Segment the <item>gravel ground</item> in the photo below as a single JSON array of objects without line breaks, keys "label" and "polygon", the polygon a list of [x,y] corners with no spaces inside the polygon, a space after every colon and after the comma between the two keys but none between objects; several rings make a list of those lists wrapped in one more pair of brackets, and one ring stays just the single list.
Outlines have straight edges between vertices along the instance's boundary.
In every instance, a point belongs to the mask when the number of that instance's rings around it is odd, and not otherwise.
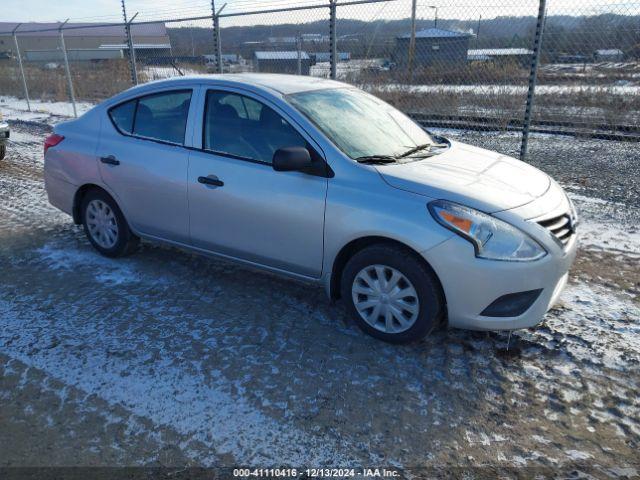
[{"label": "gravel ground", "polygon": [[[340,305],[331,306],[319,288],[220,261],[146,243],[131,257],[111,261],[94,254],[80,228],[48,204],[42,182],[42,143],[47,127],[14,123],[7,157],[0,167],[0,466],[71,466],[146,465],[159,466],[220,465],[391,466],[419,472],[418,467],[562,468],[601,477],[637,477],[640,473],[640,301],[638,171],[640,164],[633,144],[579,141],[566,137],[535,136],[531,145],[532,161],[568,185],[582,214],[584,241],[561,305],[549,312],[540,327],[506,334],[440,330],[419,344],[397,347],[368,338],[353,326]],[[447,133],[465,141],[514,154],[518,140],[513,136]]]}]

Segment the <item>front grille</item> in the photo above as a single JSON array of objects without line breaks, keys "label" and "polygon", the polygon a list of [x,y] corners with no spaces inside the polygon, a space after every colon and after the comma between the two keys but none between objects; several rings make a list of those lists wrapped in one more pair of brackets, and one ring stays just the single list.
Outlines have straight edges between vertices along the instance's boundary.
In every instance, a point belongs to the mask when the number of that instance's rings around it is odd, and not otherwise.
[{"label": "front grille", "polygon": [[538,221],[538,224],[550,231],[550,232],[564,247],[568,244],[575,232],[569,214],[564,214],[549,219]]}]

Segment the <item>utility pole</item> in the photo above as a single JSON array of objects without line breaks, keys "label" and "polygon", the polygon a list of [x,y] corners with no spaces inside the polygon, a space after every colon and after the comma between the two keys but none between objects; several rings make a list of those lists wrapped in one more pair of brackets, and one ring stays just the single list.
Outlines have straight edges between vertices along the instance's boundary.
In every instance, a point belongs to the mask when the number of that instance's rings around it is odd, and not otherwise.
[{"label": "utility pole", "polygon": [[413,72],[415,51],[416,35],[416,20],[417,0],[412,0],[411,21],[411,29],[409,47],[408,58],[408,62],[409,80],[411,84],[413,81]]},{"label": "utility pole", "polygon": [[480,13],[477,26],[476,39],[475,43],[476,47],[477,50],[478,48],[479,38],[482,16]]},{"label": "utility pole", "polygon": [[65,66],[65,70],[68,84],[69,96],[71,100],[73,108],[74,115],[77,119],[77,112],[76,103],[70,69],[69,65],[67,52],[64,38],[63,29],[64,25],[68,22],[69,19],[66,19],[59,27],[59,33],[60,47],[62,51]]},{"label": "utility pole", "polygon": [[22,79],[23,87],[28,109],[28,111],[31,111],[29,93],[25,75],[18,41],[16,33],[18,29],[23,23],[18,23],[12,32],[14,42],[16,50],[16,54]]},{"label": "utility pole", "polygon": [[302,36],[300,32],[298,30],[297,41],[297,75],[302,75]]}]

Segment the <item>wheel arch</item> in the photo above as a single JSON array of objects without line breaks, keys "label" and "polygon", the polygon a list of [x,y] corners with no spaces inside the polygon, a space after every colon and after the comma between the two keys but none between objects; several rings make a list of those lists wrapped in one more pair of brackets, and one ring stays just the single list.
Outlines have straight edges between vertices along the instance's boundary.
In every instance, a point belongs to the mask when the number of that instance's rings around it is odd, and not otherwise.
[{"label": "wheel arch", "polygon": [[110,192],[109,192],[103,187],[99,185],[91,183],[87,183],[78,188],[74,196],[72,208],[72,214],[74,223],[78,225],[82,223],[82,213],[81,211],[82,201],[85,195],[90,191],[94,190],[98,190],[103,192],[109,196],[117,205],[118,203]]},{"label": "wheel arch", "polygon": [[446,297],[442,283],[437,273],[425,258],[414,249],[401,241],[382,236],[366,236],[355,239],[344,245],[335,258],[333,264],[329,280],[328,292],[331,300],[338,300],[341,296],[341,283],[343,270],[350,258],[363,249],[373,245],[389,245],[399,248],[408,252],[414,257],[432,273],[437,281],[443,296],[446,307]]}]

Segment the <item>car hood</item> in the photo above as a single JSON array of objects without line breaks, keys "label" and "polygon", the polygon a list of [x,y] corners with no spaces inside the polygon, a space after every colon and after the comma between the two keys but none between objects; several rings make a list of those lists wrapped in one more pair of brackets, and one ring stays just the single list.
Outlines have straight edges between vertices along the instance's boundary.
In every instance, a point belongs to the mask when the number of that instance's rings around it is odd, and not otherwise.
[{"label": "car hood", "polygon": [[526,204],[541,196],[549,189],[551,180],[548,175],[522,161],[494,152],[457,142],[451,142],[451,147],[441,154],[421,160],[400,164],[379,165],[375,167],[387,183],[393,187],[437,199],[445,199],[463,204],[488,213],[515,208]]}]

